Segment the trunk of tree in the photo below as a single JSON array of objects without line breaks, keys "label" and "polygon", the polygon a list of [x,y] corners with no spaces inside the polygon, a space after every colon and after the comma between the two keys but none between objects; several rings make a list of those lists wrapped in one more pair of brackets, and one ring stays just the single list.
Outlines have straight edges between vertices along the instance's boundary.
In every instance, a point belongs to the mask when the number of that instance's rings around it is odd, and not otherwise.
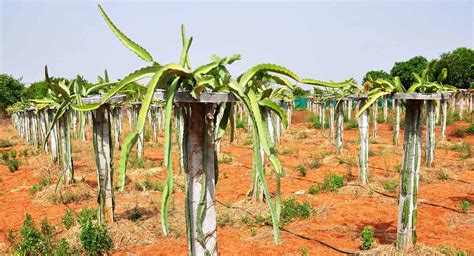
[{"label": "trunk of tree", "polygon": [[333,100],[329,100],[329,137],[332,141],[334,138],[335,133],[334,130],[334,104]]},{"label": "trunk of tree", "polygon": [[431,168],[434,160],[435,146],[435,102],[432,100],[428,100],[427,103],[427,132],[426,141],[425,156],[426,166]]},{"label": "trunk of tree", "polygon": [[216,154],[214,141],[215,135],[214,118],[215,104],[190,103],[188,115],[186,119],[190,121],[186,127],[187,133],[187,165],[186,172],[187,176],[186,195],[186,216],[188,239],[188,247],[191,255],[217,255],[217,227],[215,203],[216,166]]},{"label": "trunk of tree", "polygon": [[378,131],[377,126],[378,107],[377,101],[375,101],[373,105],[373,138],[376,139],[377,139],[377,135]]},{"label": "trunk of tree", "polygon": [[398,225],[397,228],[397,241],[396,246],[399,251],[407,252],[412,246],[416,244],[416,232],[417,200],[419,180],[419,175],[421,155],[421,126],[422,128],[421,115],[423,101],[419,100],[406,100],[405,123],[404,148],[400,181],[401,181],[399,197]]},{"label": "trunk of tree", "polygon": [[397,146],[399,143],[400,124],[400,100],[396,99],[392,101],[395,107],[395,121],[393,129],[393,144]]},{"label": "trunk of tree", "polygon": [[62,173],[63,177],[63,184],[70,184],[74,182],[74,174],[72,157],[71,150],[71,141],[69,123],[69,112],[65,112],[59,120],[61,149],[60,153]]},{"label": "trunk of tree", "polygon": [[[58,128],[57,130],[58,125],[56,124],[51,128],[50,137],[49,135],[50,140],[51,152],[51,158],[54,163],[57,163],[59,159],[59,155],[58,136]],[[48,112],[47,113],[49,117],[48,127],[51,125],[55,114],[53,109],[49,109],[47,110]]]},{"label": "trunk of tree", "polygon": [[447,118],[447,112],[448,104],[447,100],[443,99],[441,101],[442,113],[441,122],[440,137],[443,142],[445,139],[446,128]]},{"label": "trunk of tree", "polygon": [[185,166],[184,161],[185,155],[185,145],[184,147],[185,139],[185,119],[183,110],[184,109],[179,106],[177,106],[174,111],[175,115],[176,133],[176,139],[178,146],[178,170],[179,175],[181,175]]},{"label": "trunk of tree", "polygon": [[108,104],[104,104],[92,112],[93,124],[93,141],[96,161],[97,169],[98,195],[98,202],[99,206],[98,211],[98,223],[114,223],[114,205],[113,168],[113,152],[111,132],[110,112]]},{"label": "trunk of tree", "polygon": [[38,127],[38,123],[37,114],[36,110],[32,110],[34,111],[31,111],[31,120],[32,138],[32,143],[34,147],[38,148],[39,146],[39,142]]},{"label": "trunk of tree", "polygon": [[347,106],[348,120],[351,120],[352,118],[352,106],[353,108],[352,103],[353,105],[352,99],[349,99],[347,102],[348,105]]},{"label": "trunk of tree", "polygon": [[44,109],[39,112],[39,119],[41,131],[41,140],[39,144],[42,145],[44,144],[43,150],[46,152],[50,151],[49,150],[49,147],[47,141],[45,141],[45,137],[46,137],[48,121],[47,120],[47,110],[45,110]]},{"label": "trunk of tree", "polygon": [[121,125],[121,106],[117,105],[116,104],[113,108],[112,112],[114,124],[114,147],[120,150],[121,149],[121,145],[120,142],[122,130]]},{"label": "trunk of tree", "polygon": [[[362,185],[366,185],[368,182],[368,158],[369,134],[368,136],[369,130],[369,123],[367,110],[360,115],[358,119],[359,135],[359,149],[358,153],[359,155],[358,159],[359,177],[359,183]],[[365,105],[367,101],[366,99],[360,99],[358,104]]]},{"label": "trunk of tree", "polygon": [[337,115],[336,116],[337,120],[336,129],[336,152],[338,155],[341,154],[342,149],[343,145],[343,138],[344,118],[344,114],[343,109],[344,101],[342,101],[337,105],[337,109],[336,111]]}]

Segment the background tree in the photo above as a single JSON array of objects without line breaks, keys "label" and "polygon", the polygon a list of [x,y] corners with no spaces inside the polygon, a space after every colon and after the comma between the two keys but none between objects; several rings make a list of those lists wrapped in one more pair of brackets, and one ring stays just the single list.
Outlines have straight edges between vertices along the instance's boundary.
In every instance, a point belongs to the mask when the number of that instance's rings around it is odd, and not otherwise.
[{"label": "background tree", "polygon": [[0,74],[0,109],[3,110],[9,106],[20,100],[23,95],[25,88],[24,84],[21,81],[21,77],[20,79],[16,79],[10,75],[2,73],[4,74]]},{"label": "background tree", "polygon": [[443,68],[447,68],[448,74],[444,83],[460,88],[467,89],[474,80],[474,68],[471,67],[474,62],[474,50],[464,47],[460,47],[451,52],[441,54],[439,59],[434,67],[434,74],[436,78],[440,72],[441,73]]},{"label": "background tree", "polygon": [[373,80],[381,79],[386,80],[391,80],[392,78],[392,76],[390,74],[383,70],[374,70],[367,72],[362,81],[362,85],[363,84],[367,81],[369,76],[371,76]]},{"label": "background tree", "polygon": [[390,72],[390,76],[394,77],[398,76],[401,82],[405,88],[409,88],[415,81],[415,80],[412,74],[413,73],[421,74],[428,66],[428,61],[425,57],[421,56],[416,56],[407,61],[397,62],[395,63]]},{"label": "background tree", "polygon": [[303,97],[309,95],[311,93],[310,90],[305,90],[299,86],[296,85],[295,84],[292,92],[295,98],[299,97]]},{"label": "background tree", "polygon": [[40,81],[32,83],[29,87],[25,88],[25,91],[24,96],[28,99],[42,99],[47,97],[48,95],[48,91],[49,87],[47,82],[43,80],[44,81]]}]

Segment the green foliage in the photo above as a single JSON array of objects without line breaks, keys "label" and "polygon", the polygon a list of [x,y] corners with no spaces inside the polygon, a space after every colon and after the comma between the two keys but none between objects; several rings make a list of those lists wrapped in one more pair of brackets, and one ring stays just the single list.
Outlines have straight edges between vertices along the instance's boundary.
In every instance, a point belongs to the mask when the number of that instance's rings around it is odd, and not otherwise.
[{"label": "green foliage", "polygon": [[453,136],[460,138],[464,138],[465,136],[465,132],[464,128],[460,127],[457,127],[453,133]]},{"label": "green foliage", "polygon": [[300,218],[301,219],[307,218],[311,216],[315,211],[314,209],[308,201],[304,201],[303,203],[298,202],[296,198],[295,197],[291,197],[282,201],[282,207],[281,212],[282,224],[286,224],[292,221],[292,220]]},{"label": "green foliage", "polygon": [[464,200],[463,202],[462,200],[460,207],[463,212],[468,212],[472,205],[471,202]]},{"label": "green foliage", "polygon": [[72,210],[68,209],[69,210],[66,210],[64,217],[63,216],[62,222],[67,231],[68,230],[75,224],[75,219],[74,219]]},{"label": "green foliage", "polygon": [[308,190],[308,193],[312,195],[318,194],[321,193],[322,189],[321,185],[319,184],[314,184],[316,185],[312,185]]},{"label": "green foliage", "polygon": [[415,81],[415,80],[412,74],[413,73],[421,74],[428,65],[428,60],[424,57],[420,56],[416,56],[407,61],[396,62],[389,73],[393,77],[399,77],[401,82],[407,90]]},{"label": "green foliage", "polygon": [[219,227],[223,227],[233,225],[234,221],[231,217],[229,213],[225,213],[223,214],[219,214],[217,217],[217,224]]},{"label": "green foliage", "polygon": [[48,84],[45,80],[41,81],[40,81],[32,83],[29,87],[25,89],[25,97],[28,99],[40,99],[47,98],[48,96],[49,85]]},{"label": "green foliage", "polygon": [[344,177],[343,175],[335,174],[329,174],[324,180],[323,184],[322,186],[323,190],[330,192],[337,192],[339,188],[343,186],[344,184]]},{"label": "green foliage", "polygon": [[238,118],[236,120],[236,128],[245,128],[245,124],[244,120],[242,120]]},{"label": "green foliage", "polygon": [[307,168],[303,165],[305,164],[299,164],[296,168],[296,169],[298,172],[300,176],[305,177],[307,173]]},{"label": "green foliage", "polygon": [[105,225],[100,225],[96,223],[97,212],[94,209],[82,209],[79,215],[78,223],[79,223],[81,228],[80,235],[80,239],[83,249],[87,255],[95,255],[107,253],[109,251],[113,248],[113,242],[107,232]]},{"label": "green foliage", "polygon": [[12,145],[11,141],[7,139],[0,139],[0,148],[11,147]]},{"label": "green foliage", "polygon": [[397,188],[398,184],[396,180],[392,179],[391,180],[385,181],[383,185],[385,191],[389,192],[393,192]]},{"label": "green foliage", "polygon": [[17,102],[22,98],[25,88],[24,84],[21,81],[21,77],[20,79],[16,79],[10,75],[4,73],[0,75],[0,109],[5,109],[10,106]]},{"label": "green foliage", "polygon": [[37,183],[33,185],[33,186],[29,188],[29,192],[32,194],[34,194],[38,192],[43,190],[46,187],[52,184],[52,180],[51,177],[45,177]]},{"label": "green foliage", "polygon": [[310,168],[313,169],[318,169],[321,165],[322,164],[318,161],[320,160],[313,160],[310,164]]},{"label": "green foliage", "polygon": [[156,183],[151,182],[148,178],[146,178],[143,183],[143,187],[147,190],[158,191],[163,191],[163,184],[158,182]]},{"label": "green foliage", "polygon": [[[19,237],[17,238],[15,233],[10,230],[8,236],[12,243],[14,251],[16,255],[67,255],[67,251],[69,247],[67,241],[62,240],[58,243],[55,243],[54,238],[55,227],[51,225],[46,218],[41,221],[39,229],[36,226],[30,214],[27,214],[19,233]],[[62,253],[66,251],[66,254]]]},{"label": "green foliage", "polygon": [[436,63],[434,70],[434,75],[437,76],[441,73],[443,68],[446,68],[448,71],[447,76],[444,83],[455,86],[459,88],[467,89],[474,80],[474,70],[471,63],[474,63],[474,50],[470,49],[471,48],[460,47],[451,52],[441,54],[440,59]]},{"label": "green foliage", "polygon": [[18,170],[19,168],[19,161],[16,159],[12,159],[7,161],[7,166],[10,172],[12,172],[12,173]]},{"label": "green foliage", "polygon": [[304,248],[301,248],[301,256],[308,256],[308,249]]},{"label": "green foliage", "polygon": [[305,90],[303,89],[299,86],[295,85],[292,91],[294,97],[303,97],[308,96],[311,92],[309,90]]},{"label": "green foliage", "polygon": [[233,156],[230,154],[223,154],[221,158],[218,161],[218,163],[225,163],[227,164],[232,163],[233,159]]},{"label": "green foliage", "polygon": [[1,158],[6,164],[9,159],[9,153],[7,152],[2,152],[1,154]]},{"label": "green foliage", "polygon": [[367,81],[368,81],[369,76],[372,77],[373,80],[381,79],[388,80],[392,79],[392,76],[385,71],[383,70],[377,70],[375,71],[371,71],[367,72],[362,81],[362,85],[363,84]]},{"label": "green foliage", "polygon": [[374,240],[374,236],[373,232],[370,227],[366,226],[363,230],[361,236],[360,241],[361,239],[361,248],[365,250],[370,249],[372,246],[375,239]]},{"label": "green foliage", "polygon": [[448,180],[449,178],[449,174],[446,172],[440,172],[438,175],[438,179],[443,180]]},{"label": "green foliage", "polygon": [[467,129],[466,127],[465,132],[468,134],[474,134],[474,124],[471,124]]},{"label": "green foliage", "polygon": [[352,120],[351,119],[347,125],[347,130],[355,129],[358,128],[358,124],[357,120],[353,120],[355,119]]}]

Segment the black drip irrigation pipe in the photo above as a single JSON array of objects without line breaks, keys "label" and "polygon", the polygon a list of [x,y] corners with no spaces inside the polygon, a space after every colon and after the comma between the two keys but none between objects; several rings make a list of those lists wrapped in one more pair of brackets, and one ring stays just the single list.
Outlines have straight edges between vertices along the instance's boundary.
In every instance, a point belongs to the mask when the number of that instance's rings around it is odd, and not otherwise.
[{"label": "black drip irrigation pipe", "polygon": [[[327,243],[320,240],[308,237],[294,232],[285,228],[280,228],[280,230],[281,230],[297,237],[307,240],[315,242],[328,248],[338,252],[341,253],[348,255],[356,255],[355,253],[346,251],[345,250],[339,249]],[[223,203],[218,200],[216,200],[216,202],[228,208],[241,210],[252,216],[255,220],[256,218],[253,213],[243,208],[239,207],[231,206]],[[263,223],[267,226],[272,226],[272,224],[265,222]]]}]

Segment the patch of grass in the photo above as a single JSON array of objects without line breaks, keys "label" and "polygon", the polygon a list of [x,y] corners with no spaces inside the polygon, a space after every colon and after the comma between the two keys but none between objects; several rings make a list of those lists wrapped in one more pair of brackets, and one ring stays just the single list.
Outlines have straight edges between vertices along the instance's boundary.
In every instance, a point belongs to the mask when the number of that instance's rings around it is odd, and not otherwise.
[{"label": "patch of grass", "polygon": [[7,139],[0,139],[0,148],[11,147],[12,145],[11,141]]},{"label": "patch of grass", "polygon": [[67,209],[63,218],[62,217],[62,222],[67,231],[68,230],[75,224],[75,219],[74,219],[72,210],[68,209],[68,211]]},{"label": "patch of grass", "polygon": [[350,120],[348,123],[346,129],[347,127],[347,130],[355,129],[358,128],[358,124],[357,120],[353,119],[354,120]]},{"label": "patch of grass", "polygon": [[383,185],[385,191],[387,192],[391,192],[395,191],[395,190],[398,186],[398,184],[396,180],[392,179],[391,180],[385,181]]},{"label": "patch of grass", "polygon": [[221,214],[217,216],[217,225],[220,227],[230,226],[233,225],[234,221],[231,217],[230,214],[226,213],[225,214]]},{"label": "patch of grass", "polygon": [[398,165],[394,166],[393,170],[398,173],[400,173],[402,167],[399,163]]},{"label": "patch of grass", "polygon": [[33,185],[33,186],[29,188],[29,192],[32,194],[34,194],[38,192],[43,190],[46,187],[52,184],[52,180],[51,177],[45,177],[37,183]]},{"label": "patch of grass", "polygon": [[232,163],[233,159],[233,156],[230,154],[223,154],[221,158],[218,161],[218,163],[223,163],[227,164]]},{"label": "patch of grass", "polygon": [[308,193],[312,195],[318,194],[321,193],[322,189],[321,185],[319,184],[314,184],[316,185],[312,185],[308,190]]},{"label": "patch of grass", "polygon": [[241,223],[249,227],[253,227],[254,225],[254,221],[246,214],[242,216],[240,220]]},{"label": "patch of grass", "polygon": [[462,211],[467,213],[470,209],[472,205],[471,202],[470,202],[466,200],[464,200],[463,202],[462,200],[460,207]]},{"label": "patch of grass", "polygon": [[470,255],[472,254],[468,251],[465,251],[456,249],[442,245],[439,245],[438,248],[443,254],[451,256],[452,255],[461,256],[465,256]]},{"label": "patch of grass", "polygon": [[280,148],[282,149],[278,149],[278,153],[282,155],[292,154],[295,153],[295,150],[290,148]]},{"label": "patch of grass", "polygon": [[443,171],[438,174],[438,179],[441,180],[448,180],[449,178],[449,174],[446,172]]},{"label": "patch of grass", "polygon": [[253,144],[253,139],[251,138],[246,138],[244,142],[244,146],[248,146]]},{"label": "patch of grass", "polygon": [[329,174],[324,180],[323,184],[322,186],[323,190],[330,192],[337,192],[339,188],[343,186],[344,184],[344,176],[339,174]]},{"label": "patch of grass", "polygon": [[307,139],[308,137],[307,133],[303,132],[299,132],[296,137],[298,139]]},{"label": "patch of grass", "polygon": [[474,134],[474,124],[472,124],[467,128],[465,129],[465,133],[470,134]]},{"label": "patch of grass", "polygon": [[460,127],[457,127],[453,133],[453,136],[460,138],[464,138],[465,136],[465,132],[464,128]]},{"label": "patch of grass", "polygon": [[154,183],[147,178],[146,177],[142,185],[146,190],[159,191],[163,191],[164,185],[165,184],[159,183]]},{"label": "patch of grass", "polygon": [[290,197],[290,198],[283,200],[282,203],[281,215],[282,223],[283,225],[288,223],[295,219],[304,219],[310,217],[315,211],[314,209],[308,201],[304,201],[303,203],[298,202],[296,198],[294,197]]},{"label": "patch of grass", "polygon": [[363,230],[361,234],[361,239],[360,237],[361,244],[361,248],[365,250],[370,249],[373,245],[374,240],[374,235],[372,230],[370,227],[366,226]]},{"label": "patch of grass", "polygon": [[298,172],[300,176],[305,177],[307,173],[307,170],[305,166],[303,165],[305,164],[299,164],[296,168],[296,169]]},{"label": "patch of grass", "polygon": [[237,129],[241,128],[241,129],[245,128],[245,122],[242,120],[238,118],[236,120],[236,128],[239,128]]},{"label": "patch of grass", "polygon": [[321,162],[320,164],[319,160],[313,160],[310,164],[310,168],[313,169],[317,169],[321,167]]},{"label": "patch of grass", "polygon": [[304,248],[302,248],[300,249],[301,253],[301,256],[308,256],[308,249]]},{"label": "patch of grass", "polygon": [[18,170],[19,168],[19,161],[16,159],[10,159],[12,160],[8,160],[7,165],[8,168],[11,173],[12,171],[12,173]]}]

